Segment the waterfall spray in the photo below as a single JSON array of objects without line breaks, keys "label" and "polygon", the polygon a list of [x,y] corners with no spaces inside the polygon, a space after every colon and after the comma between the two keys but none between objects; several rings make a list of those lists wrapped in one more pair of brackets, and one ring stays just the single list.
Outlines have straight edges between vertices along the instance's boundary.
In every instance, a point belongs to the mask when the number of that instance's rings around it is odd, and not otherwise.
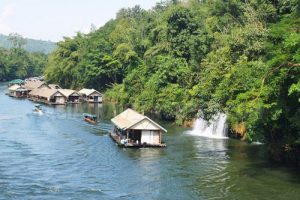
[{"label": "waterfall spray", "polygon": [[194,135],[212,138],[227,138],[227,128],[228,128],[226,120],[227,120],[227,116],[223,113],[218,113],[209,121],[205,120],[202,118],[201,117],[197,119],[195,123],[194,128],[191,132],[192,135]]}]

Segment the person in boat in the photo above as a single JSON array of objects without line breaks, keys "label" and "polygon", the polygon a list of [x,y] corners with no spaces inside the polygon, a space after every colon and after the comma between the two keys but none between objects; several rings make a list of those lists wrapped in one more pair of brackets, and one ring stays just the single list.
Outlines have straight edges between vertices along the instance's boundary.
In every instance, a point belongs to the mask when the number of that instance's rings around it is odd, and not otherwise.
[{"label": "person in boat", "polygon": [[42,109],[40,104],[35,104],[34,107],[35,105],[34,111],[37,112],[42,112]]},{"label": "person in boat", "polygon": [[86,113],[84,113],[83,116],[84,116],[84,120],[91,123],[97,123],[97,116],[95,115],[90,114]]}]

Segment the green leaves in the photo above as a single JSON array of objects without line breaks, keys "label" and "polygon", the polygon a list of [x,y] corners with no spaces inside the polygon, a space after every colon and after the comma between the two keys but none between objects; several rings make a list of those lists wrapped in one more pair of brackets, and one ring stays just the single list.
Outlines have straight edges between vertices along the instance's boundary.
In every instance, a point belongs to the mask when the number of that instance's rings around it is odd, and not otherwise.
[{"label": "green leaves", "polygon": [[9,80],[19,78],[23,79],[24,78],[35,76],[40,76],[43,72],[46,65],[47,60],[47,56],[42,53],[30,53],[24,50],[23,47],[25,44],[25,40],[20,35],[16,34],[10,34],[10,39],[14,46],[12,49],[0,49],[0,81],[5,80]]},{"label": "green leaves", "polygon": [[[200,109],[205,118],[210,119],[216,112],[224,112],[228,115],[231,132],[243,132],[245,139],[254,140],[258,138],[271,142],[276,141],[297,141],[300,136],[294,133],[300,132],[299,113],[299,81],[300,45],[299,24],[300,20],[296,0],[286,1],[252,0],[248,1],[228,0],[199,1],[191,0],[189,1],[168,1],[159,3],[153,10],[146,11],[138,7],[120,10],[115,19],[110,21],[101,28],[86,35],[79,34],[73,38],[67,38],[58,44],[58,49],[51,54],[46,72],[46,76],[49,81],[58,83],[66,87],[91,87],[106,91],[107,99],[124,104],[131,103],[138,111],[155,113],[166,119],[170,119],[181,122],[187,119],[195,118]],[[3,68],[2,73],[7,70]]]},{"label": "green leaves", "polygon": [[293,94],[297,95],[299,99],[298,100],[300,104],[300,81],[299,81],[296,83],[292,84],[290,88],[289,87],[288,95],[293,95]]}]

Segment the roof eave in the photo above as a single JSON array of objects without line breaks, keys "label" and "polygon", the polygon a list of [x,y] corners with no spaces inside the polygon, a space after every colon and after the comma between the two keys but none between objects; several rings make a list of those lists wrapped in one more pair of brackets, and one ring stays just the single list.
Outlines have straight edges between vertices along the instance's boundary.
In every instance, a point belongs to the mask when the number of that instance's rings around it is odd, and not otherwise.
[{"label": "roof eave", "polygon": [[121,127],[112,120],[114,119],[111,119],[111,122],[117,127],[123,130],[127,130],[129,128],[126,127],[121,128],[123,127]]},{"label": "roof eave", "polygon": [[143,118],[130,126],[131,127],[128,127],[124,130],[129,129],[140,122],[145,119],[147,119],[157,126],[159,128],[165,132],[166,132],[168,131],[161,126],[149,118],[150,117],[144,116],[144,118]]}]

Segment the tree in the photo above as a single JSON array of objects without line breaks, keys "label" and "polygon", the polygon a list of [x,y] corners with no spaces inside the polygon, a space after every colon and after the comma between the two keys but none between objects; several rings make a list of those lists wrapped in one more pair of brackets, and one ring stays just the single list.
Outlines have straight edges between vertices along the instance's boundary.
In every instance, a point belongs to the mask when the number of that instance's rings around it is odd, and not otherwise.
[{"label": "tree", "polygon": [[16,49],[20,49],[24,48],[25,44],[26,44],[26,40],[20,35],[16,33],[10,33],[9,36],[9,40],[12,44],[14,46],[12,47]]},{"label": "tree", "polygon": [[[103,90],[108,99],[124,104],[130,103],[136,110],[153,113],[165,119],[181,122],[195,118],[200,109],[204,118],[209,119],[218,112],[225,112],[228,117],[230,133],[248,141],[260,140],[268,144],[273,153],[279,148],[280,158],[285,157],[297,161],[299,157],[295,156],[299,150],[300,131],[299,118],[299,65],[300,61],[299,12],[299,4],[297,0],[285,1],[271,0],[254,0],[248,1],[226,0],[209,0],[205,1],[190,0],[186,1],[164,1],[159,3],[152,9],[146,11],[137,6],[133,8],[119,10],[116,18],[110,21],[102,27],[86,35],[78,35],[73,38],[66,38],[58,44],[58,49],[50,55],[46,73],[47,81],[56,82],[66,87],[91,87]],[[280,145],[275,148],[274,143]]]}]

